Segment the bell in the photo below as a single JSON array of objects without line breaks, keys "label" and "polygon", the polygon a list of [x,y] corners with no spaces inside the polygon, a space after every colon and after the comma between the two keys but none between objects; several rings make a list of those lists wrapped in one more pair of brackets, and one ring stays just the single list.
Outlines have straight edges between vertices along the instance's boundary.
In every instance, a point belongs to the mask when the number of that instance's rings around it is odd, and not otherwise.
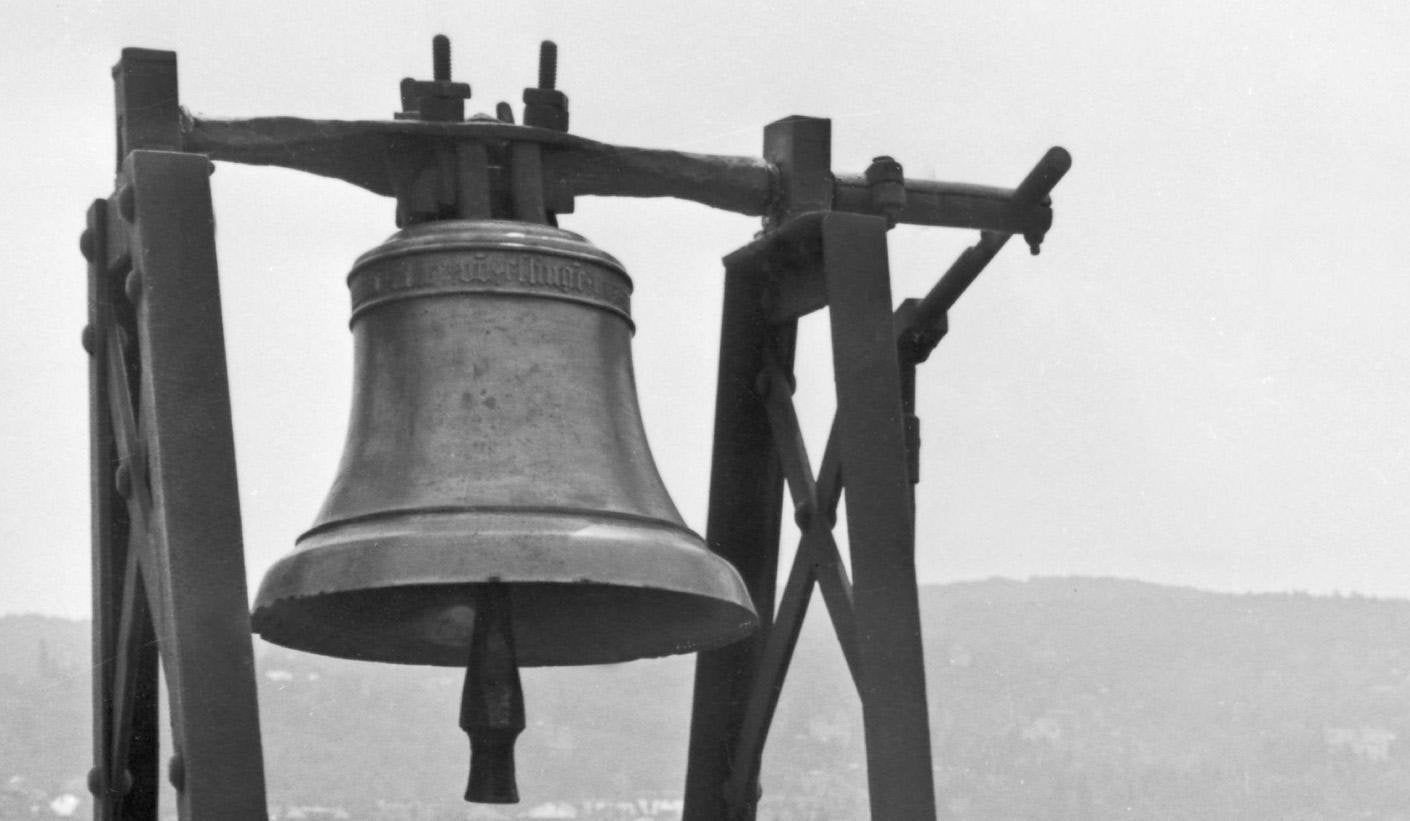
[{"label": "bell", "polygon": [[655,468],[641,423],[630,357],[629,279],[618,262],[574,233],[515,221],[448,221],[423,223],[402,231],[358,260],[349,276],[355,355],[354,397],[347,445],[333,487],[313,527],[299,539],[297,549],[270,569],[258,593],[253,616],[256,632],[274,643],[325,655],[397,663],[462,666],[470,643],[475,586],[501,582],[510,588],[514,639],[520,665],[598,664],[698,650],[730,642],[752,629],[753,608],[738,573],[685,527]]},{"label": "bell", "polygon": [[468,666],[467,700],[493,701],[495,687],[518,689],[516,666],[596,664],[700,650],[732,642],[754,628],[755,612],[738,572],[684,525],[655,468],[640,419],[630,355],[630,280],[618,261],[570,231],[520,222],[445,220],[413,225],[359,258],[349,276],[355,356],[354,395],[347,443],[332,489],[313,526],[263,579],[252,614],[254,630],[272,643],[330,656],[396,663]]}]

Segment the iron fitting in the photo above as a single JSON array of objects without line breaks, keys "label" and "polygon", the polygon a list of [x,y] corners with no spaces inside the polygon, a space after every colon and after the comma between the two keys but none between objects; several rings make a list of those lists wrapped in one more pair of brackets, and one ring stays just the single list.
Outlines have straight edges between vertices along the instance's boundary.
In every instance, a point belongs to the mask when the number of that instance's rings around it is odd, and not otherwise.
[{"label": "iron fitting", "polygon": [[879,213],[885,215],[893,226],[896,216],[904,209],[907,197],[903,169],[900,163],[891,156],[876,156],[864,174],[869,188],[872,207]]},{"label": "iron fitting", "polygon": [[119,213],[124,221],[131,223],[135,221],[135,191],[130,183],[123,183],[117,190],[116,197]]},{"label": "iron fitting", "polygon": [[794,510],[794,521],[798,528],[802,532],[806,532],[810,530],[813,520],[814,506],[808,499],[796,504]]},{"label": "iron fitting", "polygon": [[172,786],[179,792],[184,790],[185,770],[184,757],[178,753],[173,755],[169,760],[168,767],[168,779]]}]

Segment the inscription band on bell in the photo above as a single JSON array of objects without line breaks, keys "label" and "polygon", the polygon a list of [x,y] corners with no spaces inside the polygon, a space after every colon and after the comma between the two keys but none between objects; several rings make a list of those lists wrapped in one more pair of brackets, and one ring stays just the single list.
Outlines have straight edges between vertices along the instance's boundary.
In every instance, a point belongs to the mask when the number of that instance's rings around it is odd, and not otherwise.
[{"label": "inscription band on bell", "polygon": [[400,257],[385,257],[357,268],[348,280],[353,306],[353,320],[365,310],[399,299],[412,299],[444,293],[500,293],[519,296],[542,296],[579,302],[610,310],[632,323],[632,286],[624,274],[594,263],[554,254],[540,254],[513,248],[513,250],[407,254]]}]

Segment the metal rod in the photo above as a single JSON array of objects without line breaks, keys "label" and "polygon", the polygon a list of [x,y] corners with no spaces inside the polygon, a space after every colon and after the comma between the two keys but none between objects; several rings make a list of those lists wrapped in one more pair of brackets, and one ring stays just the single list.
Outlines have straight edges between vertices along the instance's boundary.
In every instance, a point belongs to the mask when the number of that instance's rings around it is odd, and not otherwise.
[{"label": "metal rod", "polygon": [[432,42],[433,50],[433,81],[450,82],[452,74],[452,59],[451,44],[449,38],[443,34],[434,35]]},{"label": "metal rod", "polygon": [[557,47],[555,42],[548,40],[543,40],[540,45],[539,67],[538,74],[538,88],[545,90],[555,90],[557,73]]},{"label": "metal rod", "polygon": [[[1008,241],[1014,232],[984,230],[981,235],[979,242],[962,252],[936,284],[921,301],[916,310],[912,330],[921,333],[938,328],[949,310]],[[1064,149],[1055,146],[1049,150],[1012,193],[1013,201],[1020,206],[1024,203],[1038,204],[1047,201],[1052,190],[1071,167],[1071,155]]]},{"label": "metal rod", "polygon": [[930,328],[936,326],[1010,238],[1011,233],[982,232],[979,242],[961,252],[942,277],[921,301],[916,311],[915,328]]},{"label": "metal rod", "polygon": [[1051,147],[1014,191],[1013,197],[1016,202],[1038,203],[1045,202],[1055,186],[1071,168],[1072,160],[1070,153],[1060,147]]},{"label": "metal rod", "polygon": [[113,682],[112,726],[113,736],[109,753],[109,786],[119,788],[115,791],[126,793],[134,784],[128,767],[134,732],[134,725],[139,723],[137,694],[141,687],[142,666],[139,662],[142,645],[149,641],[151,632],[145,593],[141,588],[139,553],[134,547],[129,548],[122,590],[122,607],[119,622],[117,649],[111,667]]},{"label": "metal rod", "polygon": [[107,326],[112,320],[112,290],[107,274],[106,201],[99,199],[91,204],[79,246],[88,263],[88,323],[82,333],[82,344],[88,354],[90,457],[90,496],[92,592],[92,738],[93,760],[88,786],[95,800],[94,819],[108,821],[116,815],[109,791],[112,736],[111,719],[114,680],[110,672],[118,642],[118,618],[124,562],[121,553],[126,541],[126,520],[113,483],[117,461],[108,400]]},{"label": "metal rod", "polygon": [[730,761],[729,774],[723,788],[725,804],[734,812],[750,807],[757,799],[757,781],[764,748],[785,679],[808,608],[815,579],[811,563],[800,556],[793,564],[781,598],[776,619],[772,625],[753,673],[750,693],[744,704],[738,735],[738,742]]}]

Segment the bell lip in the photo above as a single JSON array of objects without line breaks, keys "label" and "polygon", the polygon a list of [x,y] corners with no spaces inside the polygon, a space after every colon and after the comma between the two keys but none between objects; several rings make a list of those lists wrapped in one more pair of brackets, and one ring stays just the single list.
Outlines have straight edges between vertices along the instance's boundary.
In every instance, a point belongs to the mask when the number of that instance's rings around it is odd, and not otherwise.
[{"label": "bell lip", "polygon": [[[410,628],[402,638],[355,641],[337,633],[345,620],[355,632],[360,614],[424,592],[438,609],[462,607],[476,585],[500,583],[525,593],[544,621],[568,624],[579,635],[573,643],[533,633],[518,637],[521,666],[610,663],[710,649],[738,640],[757,627],[757,611],[737,570],[688,529],[669,522],[612,515],[537,510],[519,511],[403,512],[334,523],[304,534],[295,551],[277,562],[264,577],[253,607],[253,630],[275,644],[332,656],[398,663],[463,666],[470,628],[461,624],[446,640],[431,644]],[[600,608],[573,604],[603,597],[638,603],[642,611],[604,614]],[[614,619],[648,629],[621,642],[612,640]],[[562,600],[565,613],[555,612],[554,602]]]},{"label": "bell lip", "polygon": [[[463,600],[472,594],[472,585],[442,585],[433,587],[379,588],[366,591],[281,599],[256,609],[252,615],[253,633],[268,643],[299,651],[349,660],[408,665],[464,668],[468,658],[468,640],[436,647],[429,654],[424,646],[407,642],[366,644],[343,640],[333,641],[324,636],[310,638],[298,625],[296,619],[307,615],[300,612],[311,604],[324,608],[330,599],[374,594],[372,601],[381,601],[382,597],[421,589],[439,598]],[[714,650],[744,639],[759,627],[754,609],[709,599],[715,612],[710,633],[691,640],[638,644],[627,650],[607,651],[595,649],[574,654],[518,651],[517,662],[518,667],[577,666],[612,664]],[[559,583],[538,583],[533,586],[541,590],[556,587],[564,591],[579,591],[585,586]],[[704,601],[702,597],[671,593],[660,598],[678,602],[691,598]],[[620,587],[619,591],[640,592],[641,588]],[[464,629],[468,636],[472,618]],[[612,586],[600,585],[600,593]]]}]

